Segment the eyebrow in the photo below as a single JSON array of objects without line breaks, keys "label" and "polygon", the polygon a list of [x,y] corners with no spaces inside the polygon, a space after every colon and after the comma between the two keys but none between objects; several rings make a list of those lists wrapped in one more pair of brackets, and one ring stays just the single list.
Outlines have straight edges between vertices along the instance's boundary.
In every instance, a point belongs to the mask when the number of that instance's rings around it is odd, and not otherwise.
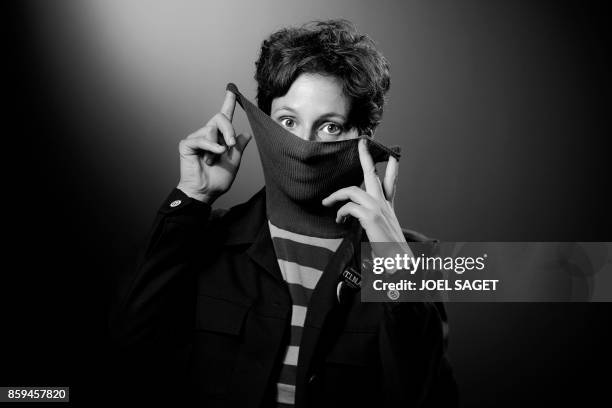
[{"label": "eyebrow", "polygon": [[[323,119],[327,118],[336,117],[346,121],[346,119],[344,115],[334,112],[329,112],[322,115],[321,115],[319,119]],[[290,107],[286,106],[282,106],[276,109],[275,109],[274,113],[275,113],[281,110],[286,110],[291,112],[295,114],[298,114],[295,110]]]}]

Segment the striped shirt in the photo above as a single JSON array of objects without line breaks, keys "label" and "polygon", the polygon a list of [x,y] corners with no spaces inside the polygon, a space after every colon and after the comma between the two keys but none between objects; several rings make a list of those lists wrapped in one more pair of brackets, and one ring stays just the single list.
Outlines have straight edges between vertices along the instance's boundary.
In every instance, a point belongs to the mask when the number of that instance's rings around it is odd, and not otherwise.
[{"label": "striped shirt", "polygon": [[297,364],[303,326],[311,294],[331,257],[342,242],[342,238],[321,238],[298,234],[279,228],[268,221],[271,235],[278,262],[283,278],[287,282],[292,301],[291,330],[289,344],[286,349],[282,368],[277,384],[277,407],[289,407],[294,405]]}]

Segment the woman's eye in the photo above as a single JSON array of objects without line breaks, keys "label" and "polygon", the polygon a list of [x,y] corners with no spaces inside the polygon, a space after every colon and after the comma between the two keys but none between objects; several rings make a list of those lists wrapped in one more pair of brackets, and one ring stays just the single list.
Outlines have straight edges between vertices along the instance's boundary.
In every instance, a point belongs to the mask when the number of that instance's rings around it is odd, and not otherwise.
[{"label": "woman's eye", "polygon": [[324,131],[329,134],[334,135],[341,133],[342,129],[338,124],[331,123],[324,125]]},{"label": "woman's eye", "polygon": [[281,124],[286,127],[289,128],[291,128],[295,126],[295,122],[293,119],[289,118],[285,118],[281,119]]}]

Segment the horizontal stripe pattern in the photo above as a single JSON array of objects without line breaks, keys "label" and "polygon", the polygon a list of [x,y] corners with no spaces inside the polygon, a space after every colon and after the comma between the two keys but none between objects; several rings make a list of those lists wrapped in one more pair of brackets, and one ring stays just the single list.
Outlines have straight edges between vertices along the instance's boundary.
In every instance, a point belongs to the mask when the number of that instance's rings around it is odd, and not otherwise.
[{"label": "horizontal stripe pattern", "polygon": [[277,259],[284,278],[287,283],[300,285],[310,290],[314,289],[319,279],[323,272],[324,271],[281,259]]},{"label": "horizontal stripe pattern", "polygon": [[291,325],[296,326],[303,327],[307,310],[306,306],[301,306],[293,304],[292,309]]},{"label": "horizontal stripe pattern", "polygon": [[299,346],[289,346],[285,355],[284,360],[284,364],[288,365],[297,366],[299,351]]},{"label": "horizontal stripe pattern", "polygon": [[280,383],[280,381],[277,385],[277,390],[278,394],[277,401],[278,403],[289,404],[294,404],[295,389],[295,385]]},{"label": "horizontal stripe pattern", "polygon": [[275,226],[270,222],[268,222],[270,231],[272,237],[288,239],[288,240],[313,246],[321,247],[331,249],[334,253],[342,239],[343,238],[321,238],[298,234],[290,231],[285,230]]},{"label": "horizontal stripe pattern", "polygon": [[276,227],[268,220],[270,231],[278,263],[283,277],[287,284],[292,301],[291,328],[290,336],[277,384],[277,403],[280,408],[294,405],[296,375],[299,356],[299,346],[301,341],[303,328],[311,296],[327,264],[342,241],[342,238],[331,239],[314,237],[298,234]]},{"label": "horizontal stripe pattern", "polygon": [[275,237],[273,239],[273,243],[276,252],[283,260],[310,267],[322,271],[333,254],[328,248],[315,246],[309,246],[286,239]]}]

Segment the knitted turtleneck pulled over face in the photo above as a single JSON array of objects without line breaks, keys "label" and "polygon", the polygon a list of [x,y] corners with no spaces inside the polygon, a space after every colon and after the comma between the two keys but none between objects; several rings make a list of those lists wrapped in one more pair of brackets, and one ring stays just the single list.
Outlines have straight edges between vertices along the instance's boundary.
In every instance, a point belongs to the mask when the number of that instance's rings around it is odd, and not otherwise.
[{"label": "knitted turtleneck pulled over face", "polygon": [[363,135],[356,138],[325,142],[305,140],[289,132],[241,94],[235,84],[229,83],[226,89],[234,93],[238,103],[244,110],[254,135],[262,163],[265,181],[267,218],[277,227],[301,234],[328,238],[344,236],[349,224],[337,224],[335,220],[337,211],[341,205],[326,207],[321,204],[322,199],[339,189],[350,186],[360,186],[363,180],[363,175],[358,152],[358,141],[363,138],[368,139],[368,148],[375,163],[388,160],[390,154],[399,160],[400,150],[399,146],[387,147],[367,136]]}]

